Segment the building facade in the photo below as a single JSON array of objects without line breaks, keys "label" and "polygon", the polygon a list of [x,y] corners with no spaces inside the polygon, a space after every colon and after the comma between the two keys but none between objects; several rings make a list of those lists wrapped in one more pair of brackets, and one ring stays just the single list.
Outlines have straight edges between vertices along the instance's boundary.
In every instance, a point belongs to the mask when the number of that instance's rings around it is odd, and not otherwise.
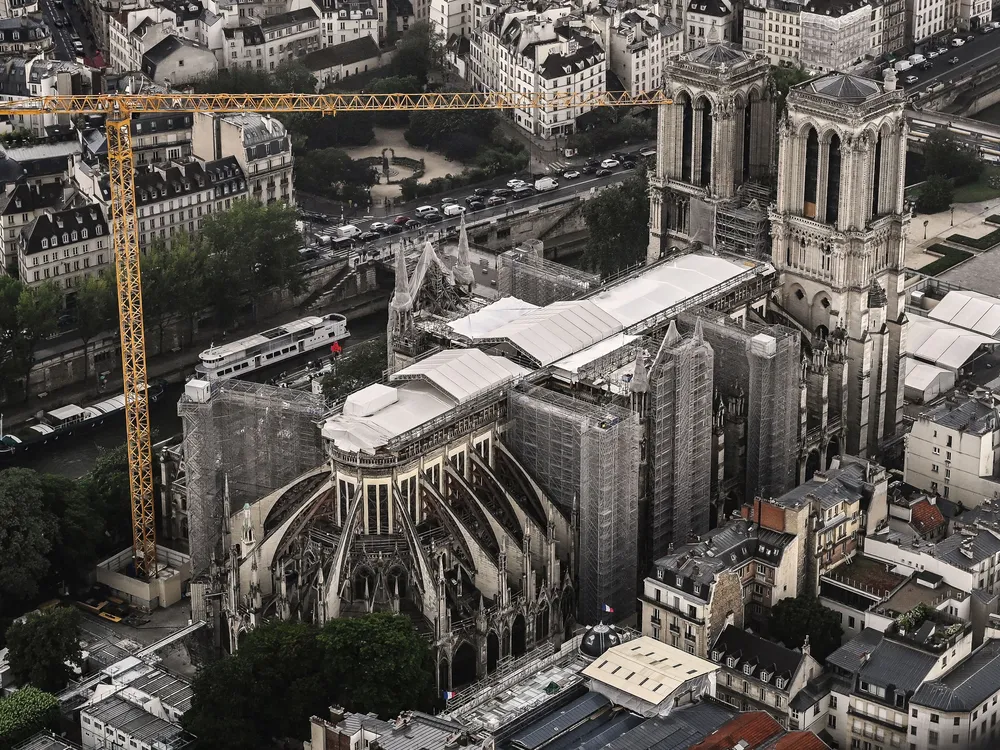
[{"label": "building facade", "polygon": [[800,53],[801,64],[809,70],[819,72],[846,71],[871,55],[871,31],[873,11],[867,3],[838,0],[826,0],[807,4],[800,15],[802,43]]},{"label": "building facade", "polygon": [[845,74],[831,74],[793,87],[786,101],[786,110],[779,136],[780,149],[778,199],[771,212],[773,261],[781,274],[780,306],[816,340],[834,339],[845,343],[848,360],[846,431],[845,453],[864,456],[878,454],[885,442],[894,437],[902,419],[905,330],[903,252],[907,218],[903,212],[903,178],[905,165],[906,125],[903,117],[904,93],[896,88],[894,72],[888,72],[885,84]]},{"label": "building facade", "polygon": [[109,229],[101,205],[92,205],[53,212],[43,212],[22,228],[18,252],[19,277],[28,287],[52,281],[60,287],[65,300],[71,297],[83,278],[96,274],[103,274],[112,261],[113,253]]}]

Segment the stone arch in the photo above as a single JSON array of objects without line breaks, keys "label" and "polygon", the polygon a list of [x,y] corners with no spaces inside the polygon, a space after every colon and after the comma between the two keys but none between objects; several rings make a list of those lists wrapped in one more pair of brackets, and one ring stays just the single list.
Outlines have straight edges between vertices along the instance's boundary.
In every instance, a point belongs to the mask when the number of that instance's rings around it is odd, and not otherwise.
[{"label": "stone arch", "polygon": [[[787,285],[785,297],[785,306],[788,313],[797,320],[801,321],[810,320],[810,307],[811,303],[805,290],[800,284],[794,282]],[[791,265],[792,261],[796,261],[799,250],[797,238],[790,238],[786,251],[786,265]]]},{"label": "stone arch", "polygon": [[451,684],[454,689],[459,689],[476,681],[478,674],[478,663],[477,652],[474,646],[467,641],[462,641],[455,650],[452,657]]},{"label": "stone arch", "polygon": [[486,670],[487,674],[491,673],[496,670],[498,664],[500,659],[501,652],[500,639],[495,630],[491,630],[487,633],[486,644]]},{"label": "stone arch", "polygon": [[549,629],[551,621],[550,616],[550,608],[548,602],[542,602],[538,611],[535,617],[535,639],[536,643],[544,640],[549,637]]},{"label": "stone arch", "polygon": [[441,691],[446,691],[451,689],[451,673],[450,664],[447,658],[441,658],[438,663],[438,686]]},{"label": "stone arch", "polygon": [[833,436],[830,440],[827,447],[827,458],[826,467],[828,470],[835,457],[839,456],[841,450],[839,438],[838,436]]},{"label": "stone arch", "polygon": [[395,593],[398,582],[398,592],[401,599],[406,598],[409,588],[409,573],[402,565],[397,563],[391,566],[386,573],[385,578],[387,588],[387,592],[391,595]]},{"label": "stone arch", "polygon": [[682,137],[681,160],[681,181],[692,182],[693,166],[692,168],[694,150],[693,146],[694,116],[693,97],[686,89],[680,89],[675,100],[682,108]]},{"label": "stone arch", "polygon": [[803,194],[803,214],[808,218],[817,218],[817,205],[819,193],[820,171],[820,138],[819,131],[811,125],[804,131],[805,143],[805,160]]},{"label": "stone arch", "polygon": [[693,165],[694,184],[701,186],[707,186],[711,184],[712,174],[712,151],[714,120],[712,116],[716,105],[715,98],[706,93],[698,96],[694,103],[694,118],[695,132],[697,136],[700,116],[700,140],[696,137],[693,143],[696,155]]},{"label": "stone arch", "polygon": [[366,564],[359,564],[355,568],[351,576],[351,598],[356,601],[360,600],[364,600],[366,593],[366,582],[367,584],[367,593],[369,597],[374,595],[376,586],[378,581],[378,576],[375,570],[370,566]]},{"label": "stone arch", "polygon": [[819,324],[814,331],[815,339],[822,340],[826,340],[829,336],[829,330],[827,326],[823,324]]},{"label": "stone arch", "polygon": [[820,290],[814,295],[810,304],[810,327],[814,332],[820,325],[829,327],[832,307],[832,301],[829,294],[826,290]]},{"label": "stone arch", "polygon": [[825,178],[826,194],[824,217],[827,224],[836,224],[839,216],[842,159],[841,148],[842,140],[838,131],[826,131],[823,136],[827,151],[827,166]]},{"label": "stone arch", "polygon": [[511,627],[511,655],[515,658],[523,655],[527,650],[527,629],[524,613],[518,613],[513,619]]},{"label": "stone arch", "polygon": [[813,449],[809,451],[806,460],[804,481],[808,481],[813,477],[816,472],[821,470],[822,466],[820,453],[818,449]]},{"label": "stone arch", "polygon": [[796,137],[802,138],[807,137],[810,129],[816,131],[818,135],[820,128],[812,119],[803,119],[795,128],[794,133]]},{"label": "stone arch", "polygon": [[505,625],[502,632],[501,639],[502,656],[506,658],[511,656],[511,629]]}]

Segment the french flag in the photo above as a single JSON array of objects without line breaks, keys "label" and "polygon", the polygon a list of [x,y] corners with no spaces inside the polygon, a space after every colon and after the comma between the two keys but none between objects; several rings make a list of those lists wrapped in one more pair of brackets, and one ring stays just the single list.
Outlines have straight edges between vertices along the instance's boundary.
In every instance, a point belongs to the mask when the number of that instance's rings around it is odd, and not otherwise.
[{"label": "french flag", "polygon": [[444,691],[443,694],[444,700],[447,701],[451,699],[456,695],[453,691]]},{"label": "french flag", "polygon": [[603,604],[602,607],[603,612],[608,613],[614,613],[614,609],[610,606],[606,604]]}]

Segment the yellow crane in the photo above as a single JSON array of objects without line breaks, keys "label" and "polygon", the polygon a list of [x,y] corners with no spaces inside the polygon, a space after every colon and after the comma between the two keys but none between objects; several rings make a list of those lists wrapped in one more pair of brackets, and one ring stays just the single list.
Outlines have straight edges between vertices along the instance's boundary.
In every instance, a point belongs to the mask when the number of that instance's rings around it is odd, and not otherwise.
[{"label": "yellow crane", "polygon": [[110,218],[117,280],[132,514],[134,563],[137,577],[147,579],[157,574],[153,489],[139,249],[134,190],[134,174],[130,123],[133,113],[155,112],[226,113],[258,112],[279,113],[310,112],[322,113],[491,109],[545,110],[605,106],[654,106],[672,103],[661,90],[640,93],[614,92],[578,94],[574,93],[502,92],[401,94],[288,94],[239,95],[229,94],[123,94],[43,97],[0,103],[0,116],[59,115],[105,115],[110,185]]}]

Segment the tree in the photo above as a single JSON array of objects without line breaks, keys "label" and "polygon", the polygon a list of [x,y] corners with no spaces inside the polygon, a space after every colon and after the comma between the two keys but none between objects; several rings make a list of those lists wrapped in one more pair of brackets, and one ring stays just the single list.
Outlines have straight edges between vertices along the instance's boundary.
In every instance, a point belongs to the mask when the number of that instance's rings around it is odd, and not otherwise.
[{"label": "tree", "polygon": [[777,94],[777,106],[776,111],[779,117],[783,113],[785,100],[791,87],[810,79],[812,76],[801,66],[788,67],[780,66],[773,66],[771,69],[772,76]]},{"label": "tree", "polygon": [[43,690],[56,691],[64,688],[71,674],[71,664],[82,668],[83,660],[79,640],[80,613],[72,607],[53,607],[41,612],[33,612],[9,627],[6,634],[10,664],[15,680],[20,683],[28,683]]},{"label": "tree", "polygon": [[375,173],[371,167],[363,162],[351,159],[344,151],[330,148],[310,152],[308,159],[298,160],[295,172],[295,185],[298,190],[330,198],[359,202],[368,200],[368,188],[375,184]]},{"label": "tree", "polygon": [[789,648],[801,648],[808,635],[812,656],[822,661],[840,646],[843,633],[838,613],[823,606],[817,598],[801,595],[794,598],[786,598],[779,601],[772,610],[770,622],[770,634],[774,639],[783,643]]},{"label": "tree", "polygon": [[192,706],[182,719],[183,726],[198,737],[199,747],[219,750],[273,747],[275,739],[292,737],[301,740],[308,736],[310,716],[324,713],[331,702],[333,687],[329,682],[324,667],[324,650],[315,627],[302,623],[270,621],[243,636],[236,654],[202,669],[194,681]]},{"label": "tree", "polygon": [[40,580],[50,571],[48,557],[56,532],[56,521],[46,508],[41,484],[35,471],[19,468],[0,471],[0,611],[7,609],[7,602],[29,600],[38,592]]},{"label": "tree", "polygon": [[17,305],[23,286],[15,277],[0,275],[0,397],[0,401],[6,400],[9,394],[13,392],[15,384],[20,380],[21,367],[17,359],[18,343],[20,336]]},{"label": "tree", "polygon": [[295,295],[303,289],[303,283],[297,268],[301,238],[296,227],[297,216],[294,208],[280,202],[265,205],[253,200],[240,200],[228,211],[211,215],[203,224],[201,236],[208,254],[208,295],[213,301],[223,323],[232,322],[244,300],[249,299],[254,321],[257,316],[257,303],[266,290],[288,291]]},{"label": "tree", "polygon": [[605,189],[595,198],[587,202],[584,207],[584,217],[590,232],[590,242],[585,253],[585,261],[598,272],[605,276],[641,261],[645,256],[648,243],[649,206],[646,170],[641,167],[620,186]]},{"label": "tree", "polygon": [[930,214],[948,210],[952,203],[954,192],[952,180],[940,174],[932,174],[921,187],[916,202],[916,208],[921,213]]},{"label": "tree", "polygon": [[57,730],[59,723],[59,703],[56,696],[33,687],[25,687],[0,700],[0,750],[10,750],[35,734],[46,729]]},{"label": "tree", "polygon": [[132,542],[131,507],[131,493],[129,479],[129,468],[127,444],[121,444],[115,448],[102,450],[88,473],[80,481],[81,496],[87,507],[103,523],[104,537],[98,548],[99,552],[118,551]]},{"label": "tree", "polygon": [[[82,279],[76,288],[75,299],[76,330],[84,345],[85,359],[84,381],[89,375],[89,358],[88,353],[89,343],[99,334],[112,328],[117,321],[118,313],[116,294],[116,286],[109,276],[92,275]],[[144,298],[146,289],[144,283]]]},{"label": "tree", "polygon": [[101,549],[105,528],[103,515],[89,503],[81,483],[70,478],[51,474],[39,473],[37,477],[41,487],[44,506],[55,520],[56,527],[49,559],[51,570],[66,583],[83,583],[96,562]]},{"label": "tree", "polygon": [[19,335],[14,348],[14,354],[20,364],[20,371],[24,381],[24,395],[27,400],[29,393],[29,376],[35,360],[34,355],[40,342],[57,332],[58,313],[62,306],[62,295],[58,286],[50,281],[37,286],[26,286],[21,289],[17,304],[17,324],[19,328]]},{"label": "tree", "polygon": [[332,702],[359,713],[373,712],[384,718],[394,717],[404,710],[430,710],[435,702],[433,660],[427,641],[417,633],[409,619],[397,615],[379,613],[357,618],[345,618],[328,621],[319,637],[325,647],[326,655],[325,669],[334,688]]},{"label": "tree", "polygon": [[[420,93],[422,86],[421,81],[414,75],[396,75],[375,80],[370,87],[370,92],[375,94],[410,93]],[[405,111],[379,113],[376,117],[377,123],[384,127],[403,127],[409,123],[409,113]]]},{"label": "tree", "polygon": [[403,137],[412,145],[441,151],[450,158],[458,160],[472,160],[476,155],[478,150],[487,140],[497,123],[496,114],[488,110],[456,110],[452,111],[424,111],[414,112],[410,118],[410,124]]},{"label": "tree", "polygon": [[428,21],[419,21],[412,24],[396,44],[396,50],[389,68],[396,77],[416,77],[421,85],[425,85],[432,74],[444,70],[445,51],[441,39],[433,30]]},{"label": "tree", "polygon": [[984,166],[980,153],[973,147],[958,143],[946,129],[936,129],[925,139],[923,152],[925,173],[928,177],[938,175],[952,179],[955,185],[961,186],[977,181],[983,172]]},{"label": "tree", "polygon": [[334,370],[323,378],[321,385],[323,396],[329,403],[341,400],[351,393],[380,379],[387,365],[386,354],[386,336],[381,336],[350,347],[334,361]]},{"label": "tree", "polygon": [[317,80],[308,69],[296,62],[285,62],[272,71],[233,66],[208,75],[201,78],[194,83],[195,90],[199,93],[267,94],[268,93],[315,93]]}]

